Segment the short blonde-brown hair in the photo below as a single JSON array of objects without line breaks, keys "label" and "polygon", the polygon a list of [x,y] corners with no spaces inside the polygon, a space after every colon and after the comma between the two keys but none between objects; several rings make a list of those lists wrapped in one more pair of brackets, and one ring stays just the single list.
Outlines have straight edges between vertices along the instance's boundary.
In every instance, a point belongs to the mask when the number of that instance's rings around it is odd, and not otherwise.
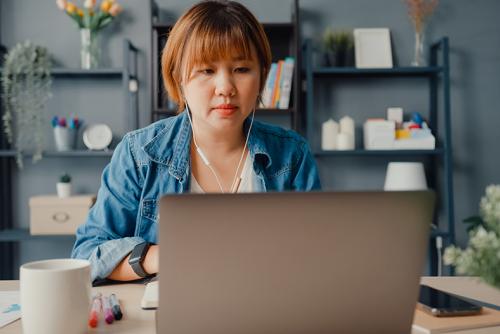
[{"label": "short blonde-brown hair", "polygon": [[198,3],[183,14],[173,27],[169,34],[167,42],[162,52],[161,64],[164,85],[170,97],[179,106],[178,113],[185,109],[185,105],[181,87],[182,79],[186,78],[186,74],[191,72],[194,66],[198,64],[208,63],[222,59],[230,59],[235,56],[242,56],[246,59],[252,59],[252,45],[255,49],[260,67],[260,80],[259,97],[262,92],[272,61],[269,42],[262,26],[251,12],[241,4],[234,1],[220,0],[211,0]]}]

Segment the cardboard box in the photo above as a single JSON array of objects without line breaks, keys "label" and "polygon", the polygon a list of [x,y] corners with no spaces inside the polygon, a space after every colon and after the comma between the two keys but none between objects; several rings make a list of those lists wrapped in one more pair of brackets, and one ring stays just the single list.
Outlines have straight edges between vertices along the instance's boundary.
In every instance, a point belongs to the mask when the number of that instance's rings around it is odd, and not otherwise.
[{"label": "cardboard box", "polygon": [[37,196],[31,197],[29,201],[30,213],[30,233],[33,235],[45,235],[49,234],[54,235],[75,234],[77,227],[85,222],[89,211],[96,199],[96,195],[81,195],[65,198],[60,198],[57,196]]}]

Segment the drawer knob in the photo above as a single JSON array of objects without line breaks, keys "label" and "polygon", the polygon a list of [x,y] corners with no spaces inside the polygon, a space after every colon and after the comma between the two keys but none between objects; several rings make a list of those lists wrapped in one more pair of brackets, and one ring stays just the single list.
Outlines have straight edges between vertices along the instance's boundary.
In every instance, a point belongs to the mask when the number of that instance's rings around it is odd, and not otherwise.
[{"label": "drawer knob", "polygon": [[70,218],[69,214],[64,212],[56,212],[52,217],[53,221],[57,222],[58,223],[63,223],[67,222]]}]

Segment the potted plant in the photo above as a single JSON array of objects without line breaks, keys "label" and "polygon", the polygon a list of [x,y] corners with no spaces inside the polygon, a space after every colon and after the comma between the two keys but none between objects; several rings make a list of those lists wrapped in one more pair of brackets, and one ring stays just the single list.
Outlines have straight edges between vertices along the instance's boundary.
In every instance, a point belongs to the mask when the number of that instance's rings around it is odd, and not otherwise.
[{"label": "potted plant", "polygon": [[66,198],[71,196],[71,177],[69,174],[65,173],[65,174],[61,176],[59,181],[57,184],[57,193],[58,197],[62,198]]},{"label": "potted plant", "polygon": [[500,290],[500,185],[491,185],[486,188],[486,194],[482,198],[480,202],[480,215],[468,218],[464,222],[469,224],[468,231],[470,237],[467,248],[463,250],[455,246],[447,247],[445,252],[444,259],[445,264],[454,266],[459,274],[464,274],[472,276],[479,276],[482,280]]},{"label": "potted plant", "polygon": [[323,35],[323,41],[324,61],[326,66],[335,66],[339,67],[346,66],[352,66],[354,58],[354,44],[353,40],[352,33],[347,31],[334,31],[330,28],[327,28]]},{"label": "potted plant", "polygon": [[34,149],[33,159],[34,163],[42,158],[43,140],[46,119],[44,114],[45,104],[51,95],[51,64],[48,49],[26,42],[18,44],[12,48],[5,58],[1,77],[4,111],[2,118],[4,131],[9,142],[17,152],[17,163],[19,167],[23,167],[22,153]]}]

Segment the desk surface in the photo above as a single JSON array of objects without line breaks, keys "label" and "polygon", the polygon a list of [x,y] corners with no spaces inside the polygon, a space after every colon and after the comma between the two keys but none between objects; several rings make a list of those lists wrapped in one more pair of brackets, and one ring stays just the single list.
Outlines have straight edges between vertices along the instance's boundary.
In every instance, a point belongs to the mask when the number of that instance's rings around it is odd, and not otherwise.
[{"label": "desk surface", "polygon": [[[119,297],[124,316],[122,320],[116,321],[111,325],[107,325],[102,320],[98,328],[89,330],[89,333],[132,333],[151,334],[156,333],[155,326],[155,311],[149,310],[141,310],[140,303],[144,290],[144,285],[138,284],[120,284],[93,288],[93,291],[98,291],[107,295],[114,293]],[[500,305],[500,290],[495,289],[486,285],[475,278],[461,277],[423,277],[421,282],[433,287],[470,298],[482,301],[489,304]],[[17,334],[22,333],[21,325],[21,321],[19,320],[0,329],[0,334]],[[0,281],[0,291],[15,290],[19,289],[19,281]],[[462,334],[476,334],[499,333],[500,327],[476,330],[455,332]]]}]

